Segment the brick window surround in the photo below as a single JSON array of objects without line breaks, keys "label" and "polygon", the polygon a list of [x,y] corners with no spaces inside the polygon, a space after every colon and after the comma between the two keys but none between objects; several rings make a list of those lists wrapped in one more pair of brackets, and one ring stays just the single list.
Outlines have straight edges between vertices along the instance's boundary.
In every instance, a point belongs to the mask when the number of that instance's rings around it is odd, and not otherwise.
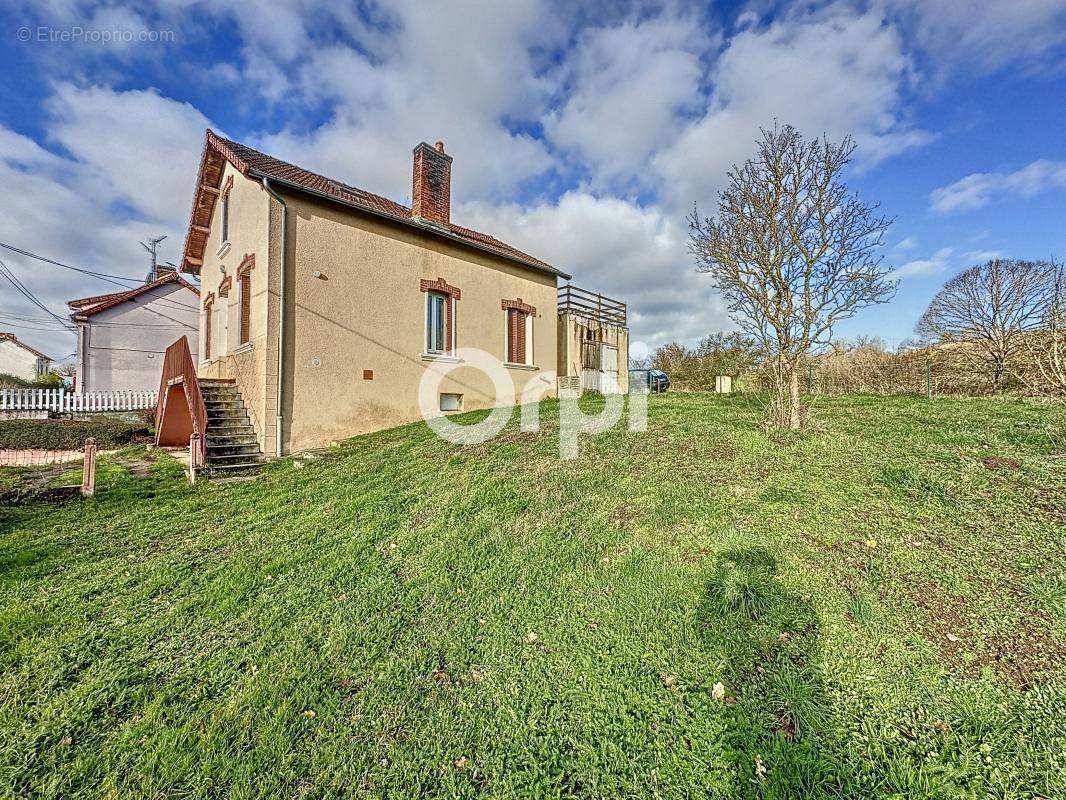
[{"label": "brick window surround", "polygon": [[424,293],[436,293],[445,295],[447,299],[445,306],[445,346],[443,352],[450,353],[456,350],[454,326],[454,305],[461,297],[461,290],[449,284],[439,276],[436,281],[432,281],[424,279],[420,280],[420,291]]}]

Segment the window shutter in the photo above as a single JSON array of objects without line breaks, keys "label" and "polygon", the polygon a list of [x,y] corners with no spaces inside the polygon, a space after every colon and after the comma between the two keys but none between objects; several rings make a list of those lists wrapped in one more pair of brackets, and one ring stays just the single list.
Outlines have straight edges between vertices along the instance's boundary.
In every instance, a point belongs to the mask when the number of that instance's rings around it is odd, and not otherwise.
[{"label": "window shutter", "polygon": [[445,337],[442,349],[445,353],[452,353],[454,350],[453,333],[453,307],[454,299],[451,295],[447,295],[444,300],[445,316]]},{"label": "window shutter", "polygon": [[204,326],[204,356],[205,360],[210,360],[211,356],[212,322],[212,317],[214,309],[212,304],[207,304],[204,308],[205,321]]},{"label": "window shutter", "polygon": [[240,279],[240,293],[239,297],[240,305],[239,333],[240,337],[240,343],[245,344],[250,341],[250,275],[246,272]]},{"label": "window shutter", "polygon": [[514,309],[508,309],[507,314],[507,339],[506,358],[509,363],[517,363],[518,320],[520,314]]},{"label": "window shutter", "polygon": [[526,321],[527,315],[519,311],[515,311],[517,333],[516,342],[516,354],[515,363],[523,364],[527,364],[526,333]]}]

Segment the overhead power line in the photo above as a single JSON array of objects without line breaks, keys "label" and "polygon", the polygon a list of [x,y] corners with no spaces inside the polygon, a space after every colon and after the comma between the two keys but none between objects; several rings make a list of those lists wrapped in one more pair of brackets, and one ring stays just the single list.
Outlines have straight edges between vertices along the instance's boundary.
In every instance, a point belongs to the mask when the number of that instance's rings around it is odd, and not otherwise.
[{"label": "overhead power line", "polygon": [[[0,242],[0,248],[4,248],[16,253],[45,263],[93,277],[118,286],[125,291],[135,288],[143,283],[142,279],[111,274],[70,265],[15,246],[4,242]],[[199,312],[199,307],[168,298],[156,298],[159,302],[178,307],[185,308]],[[118,281],[124,281],[134,285],[128,286]]]},{"label": "overhead power line", "polygon": [[25,286],[18,279],[2,260],[0,260],[0,275],[7,279],[17,291],[34,305],[56,320],[69,330],[74,330],[73,326],[64,318],[56,314],[49,309]]},{"label": "overhead power line", "polygon": [[57,261],[0,241],[0,247],[25,256],[66,269],[95,277],[122,286],[118,281],[126,281],[135,285],[142,283],[141,279],[110,274],[73,266]]}]

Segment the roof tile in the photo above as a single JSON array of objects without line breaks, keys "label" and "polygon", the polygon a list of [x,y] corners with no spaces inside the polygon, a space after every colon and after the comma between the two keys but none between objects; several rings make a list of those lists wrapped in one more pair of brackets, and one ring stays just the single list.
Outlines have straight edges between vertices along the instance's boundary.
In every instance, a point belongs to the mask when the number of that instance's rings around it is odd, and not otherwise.
[{"label": "roof tile", "polygon": [[[210,156],[214,153],[220,154],[245,176],[251,172],[295,186],[333,199],[345,205],[363,209],[458,241],[527,265],[566,278],[570,277],[549,264],[486,234],[453,223],[445,227],[422,223],[413,216],[410,208],[383,197],[299,167],[220,136],[208,130],[193,208],[194,217],[198,208],[213,207],[214,195],[201,188],[209,171]],[[183,271],[197,271],[189,258],[202,262],[206,236],[200,235],[194,236],[191,225],[186,241]]]}]

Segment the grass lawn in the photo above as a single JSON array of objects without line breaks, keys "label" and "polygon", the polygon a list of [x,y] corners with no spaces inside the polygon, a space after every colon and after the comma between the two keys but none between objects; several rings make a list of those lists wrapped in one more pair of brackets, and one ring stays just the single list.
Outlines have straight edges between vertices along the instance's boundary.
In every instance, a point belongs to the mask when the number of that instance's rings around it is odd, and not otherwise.
[{"label": "grass lawn", "polygon": [[559,462],[555,405],[547,403],[542,434],[520,434],[514,426],[488,444],[460,447],[439,440],[420,424],[363,437],[297,469],[286,459],[245,484],[187,486],[177,463],[163,456],[142,476],[106,459],[94,500],[0,510],[0,796],[65,797],[817,797],[1066,797],[1066,460],[1061,455],[1066,410],[1006,401],[852,397],[819,400],[816,430],[802,435],[766,435],[757,426],[757,409],[744,397],[652,396],[647,434],[614,431],[584,440],[578,460]]}]

